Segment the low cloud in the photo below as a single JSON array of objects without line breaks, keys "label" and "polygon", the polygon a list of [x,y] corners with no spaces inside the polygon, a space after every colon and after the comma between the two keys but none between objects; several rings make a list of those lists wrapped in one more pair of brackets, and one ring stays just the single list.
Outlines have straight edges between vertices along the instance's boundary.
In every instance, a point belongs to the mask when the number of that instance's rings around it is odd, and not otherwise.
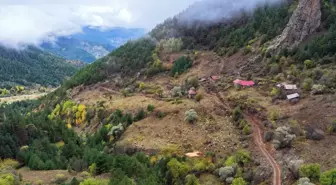
[{"label": "low cloud", "polygon": [[285,1],[286,0],[204,0],[195,3],[188,8],[187,11],[182,12],[179,16],[180,20],[188,23],[192,23],[194,21],[209,23],[231,18],[241,11],[249,12],[254,9],[258,6],[268,4],[273,4]]},{"label": "low cloud", "polygon": [[0,5],[0,28],[1,32],[0,37],[0,43],[10,47],[18,47],[23,45],[32,44],[37,45],[42,42],[48,40],[53,40],[60,36],[66,36],[80,32],[84,26],[94,26],[104,29],[116,27],[139,28],[151,29],[157,24],[161,22],[165,19],[178,13],[197,0],[184,0],[180,1],[176,0],[161,2],[154,0],[74,0],[70,1],[60,0],[53,0],[49,1],[41,0],[1,0]]},{"label": "low cloud", "polygon": [[[164,0],[160,1],[156,0],[70,0],[0,0],[0,43],[7,46],[13,47],[17,47],[21,45],[33,44],[37,45],[43,41],[49,40],[53,40],[60,36],[66,36],[80,32],[84,26],[92,26],[99,27],[103,29],[115,27],[142,28],[149,30],[166,19],[179,13],[198,0]],[[253,7],[257,4],[272,1],[279,1],[277,0],[240,0],[236,1],[228,0],[203,0],[198,6],[197,2],[192,11],[184,15],[184,19],[199,19],[207,21],[212,20],[224,15],[229,16],[233,10]],[[210,11],[206,11],[207,9],[215,6],[217,8]]]}]

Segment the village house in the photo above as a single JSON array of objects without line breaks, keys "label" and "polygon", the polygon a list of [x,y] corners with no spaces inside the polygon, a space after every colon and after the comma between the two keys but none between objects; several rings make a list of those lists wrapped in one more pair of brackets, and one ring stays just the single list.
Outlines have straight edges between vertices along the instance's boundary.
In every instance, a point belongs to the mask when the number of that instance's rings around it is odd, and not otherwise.
[{"label": "village house", "polygon": [[298,103],[300,96],[298,93],[294,93],[294,94],[287,95],[287,98],[290,102],[291,103],[293,104]]},{"label": "village house", "polygon": [[214,81],[216,81],[220,79],[220,76],[210,76],[210,79]]},{"label": "village house", "polygon": [[234,80],[233,82],[235,86],[246,87],[251,87],[255,85],[256,84],[252,81],[246,81],[238,79]]},{"label": "village house", "polygon": [[193,99],[196,95],[197,94],[195,88],[193,87],[189,89],[191,90],[188,91],[188,97],[189,99]]},{"label": "village house", "polygon": [[[292,84],[280,83],[282,84],[278,84],[276,85],[280,90],[280,98],[282,99],[286,99],[286,97],[289,101],[290,99],[289,100],[288,95],[296,95],[296,94],[299,95],[299,90],[297,86],[298,85]],[[293,96],[289,96],[291,97]]]}]

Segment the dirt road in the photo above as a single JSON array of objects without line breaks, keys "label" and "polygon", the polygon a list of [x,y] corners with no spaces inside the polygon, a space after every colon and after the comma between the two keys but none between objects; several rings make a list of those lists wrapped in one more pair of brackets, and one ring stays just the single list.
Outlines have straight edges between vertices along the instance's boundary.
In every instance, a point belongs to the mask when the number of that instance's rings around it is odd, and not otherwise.
[{"label": "dirt road", "polygon": [[[271,166],[273,170],[273,185],[281,185],[281,170],[279,165],[273,157],[269,152],[264,142],[263,141],[263,137],[262,132],[260,128],[260,124],[258,120],[256,120],[253,116],[246,114],[244,114],[245,119],[250,123],[252,124],[253,128],[253,134],[254,142],[262,154],[267,160]],[[223,105],[225,107],[226,107],[229,111],[230,107],[225,101],[218,91],[217,90],[215,91],[216,95]]]},{"label": "dirt road", "polygon": [[273,157],[268,151],[264,142],[263,141],[263,137],[262,132],[259,126],[260,125],[259,121],[255,120],[252,116],[246,115],[245,116],[245,117],[249,123],[251,123],[253,127],[253,135],[254,141],[257,146],[265,158],[267,159],[273,170],[273,185],[281,185],[281,171],[280,167],[276,161]]}]

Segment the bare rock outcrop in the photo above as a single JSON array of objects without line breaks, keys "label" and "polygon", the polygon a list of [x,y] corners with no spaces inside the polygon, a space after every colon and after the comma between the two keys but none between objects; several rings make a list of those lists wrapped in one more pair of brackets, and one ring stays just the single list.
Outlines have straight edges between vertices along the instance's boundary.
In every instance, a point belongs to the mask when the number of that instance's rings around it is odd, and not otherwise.
[{"label": "bare rock outcrop", "polygon": [[267,50],[272,53],[277,53],[283,48],[294,48],[303,41],[306,37],[315,32],[318,27],[320,26],[321,22],[321,4],[320,0],[300,0],[297,8],[294,12],[282,34],[277,37],[273,40]]}]

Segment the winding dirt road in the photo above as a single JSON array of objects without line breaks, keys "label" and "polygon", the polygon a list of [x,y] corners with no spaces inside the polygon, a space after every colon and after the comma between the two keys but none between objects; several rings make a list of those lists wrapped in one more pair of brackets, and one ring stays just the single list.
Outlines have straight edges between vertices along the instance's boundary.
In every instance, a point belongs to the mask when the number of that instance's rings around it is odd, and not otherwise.
[{"label": "winding dirt road", "polygon": [[[280,166],[273,157],[267,149],[267,148],[264,142],[263,141],[263,137],[262,132],[260,128],[260,121],[255,119],[253,116],[246,114],[244,114],[245,119],[250,123],[252,124],[253,128],[253,138],[254,142],[262,154],[267,160],[271,166],[273,170],[273,185],[281,185],[281,170]],[[218,99],[219,99],[223,106],[227,108],[228,109],[230,109],[230,107],[225,101],[217,90],[216,89],[215,93]]]},{"label": "winding dirt road", "polygon": [[269,153],[263,140],[262,132],[259,126],[260,125],[259,121],[255,120],[252,116],[246,115],[243,116],[247,119],[248,123],[252,123],[253,129],[253,135],[254,141],[257,146],[265,158],[267,159],[273,170],[273,185],[281,185],[281,170],[279,165],[270,153]]}]

